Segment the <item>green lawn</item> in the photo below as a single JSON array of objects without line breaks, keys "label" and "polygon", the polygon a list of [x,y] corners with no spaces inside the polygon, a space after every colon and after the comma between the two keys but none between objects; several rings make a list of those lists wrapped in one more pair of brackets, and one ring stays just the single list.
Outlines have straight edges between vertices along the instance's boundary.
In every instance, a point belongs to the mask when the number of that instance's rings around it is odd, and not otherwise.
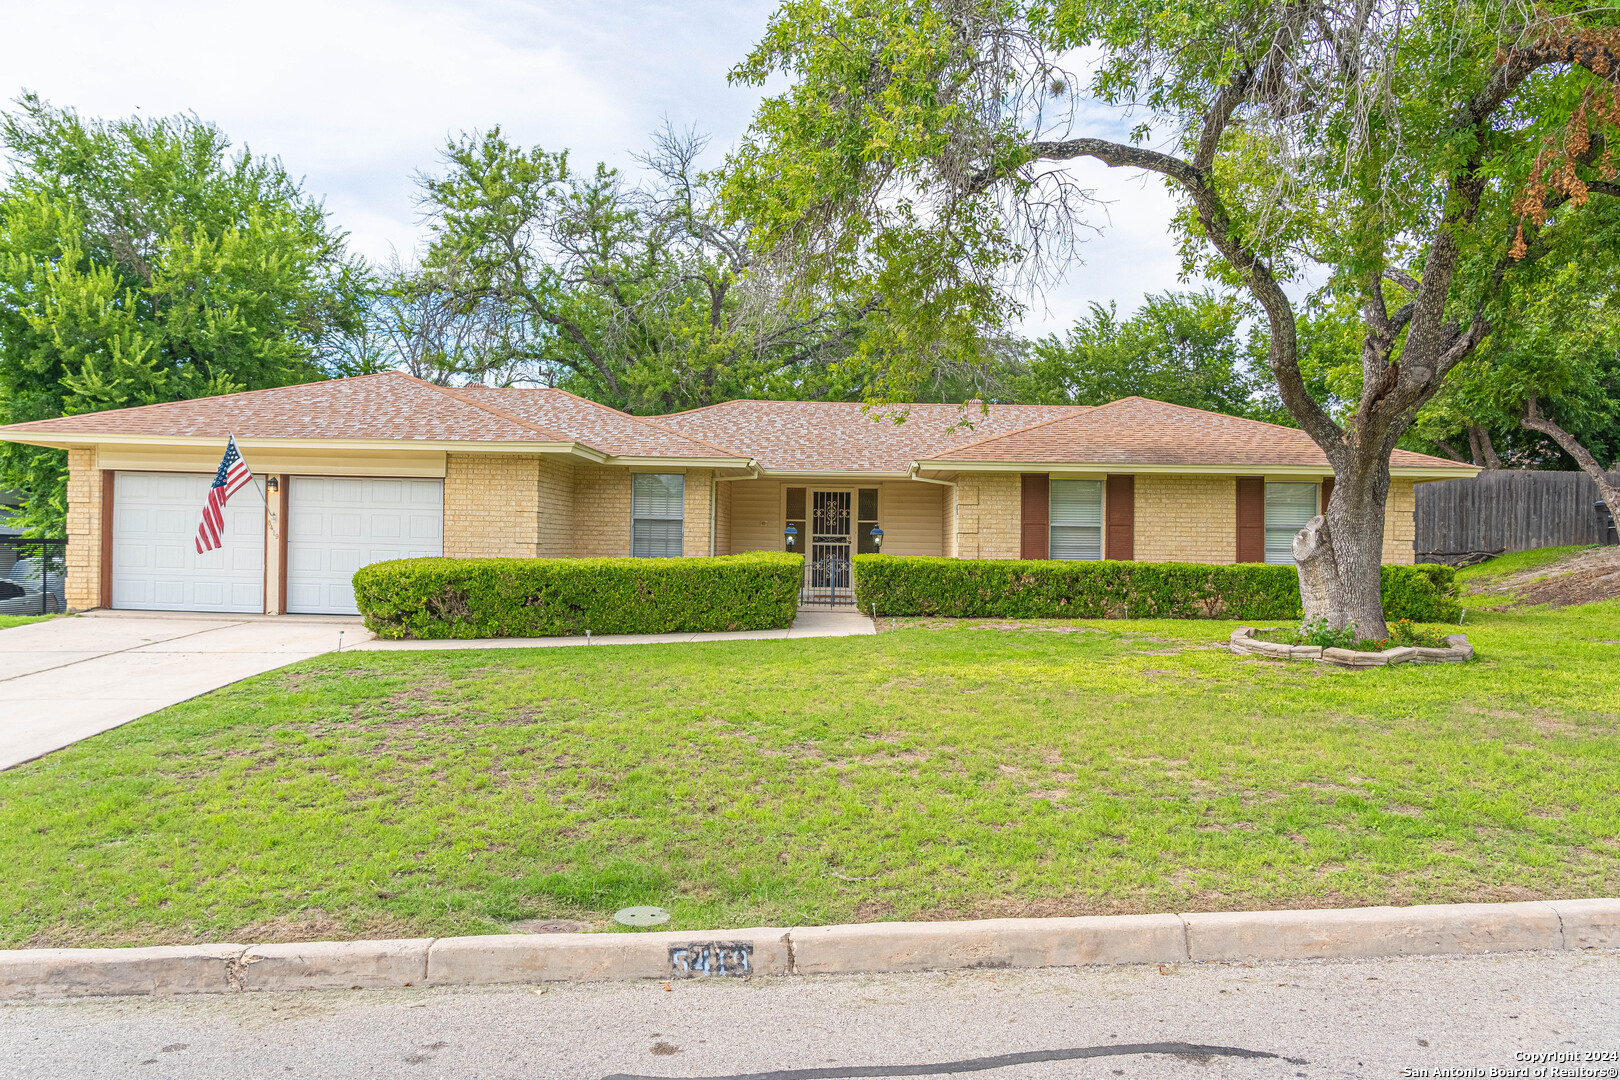
[{"label": "green lawn", "polygon": [[0,946],[498,932],[514,920],[557,916],[599,920],[633,902],[668,905],[679,928],[918,918],[1617,895],[1620,882],[1620,601],[1562,609],[1470,613],[1468,630],[1483,659],[1471,664],[1353,671],[1233,657],[1220,646],[1232,623],[1159,622],[915,625],[865,638],[527,650],[332,654],[235,685],[0,775]]},{"label": "green lawn", "polygon": [[56,617],[55,614],[39,616],[7,615],[0,614],[0,629],[5,629],[17,626],[44,621]]}]

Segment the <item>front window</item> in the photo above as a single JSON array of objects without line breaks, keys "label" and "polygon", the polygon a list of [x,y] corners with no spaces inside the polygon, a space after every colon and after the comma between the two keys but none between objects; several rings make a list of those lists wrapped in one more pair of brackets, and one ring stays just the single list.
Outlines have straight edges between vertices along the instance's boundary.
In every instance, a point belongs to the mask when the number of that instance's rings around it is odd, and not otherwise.
[{"label": "front window", "polygon": [[1292,542],[1294,537],[1318,512],[1319,487],[1314,483],[1269,483],[1265,484],[1265,561],[1270,564],[1293,564]]},{"label": "front window", "polygon": [[878,526],[878,500],[879,490],[875,488],[858,489],[857,504],[857,553],[878,553],[880,549],[875,537],[871,535],[872,529]]},{"label": "front window", "polygon": [[684,493],[684,474],[632,473],[632,557],[678,557],[683,553]]},{"label": "front window", "polygon": [[1103,481],[1051,480],[1049,490],[1050,536],[1049,557],[1056,560],[1100,560],[1102,556]]}]

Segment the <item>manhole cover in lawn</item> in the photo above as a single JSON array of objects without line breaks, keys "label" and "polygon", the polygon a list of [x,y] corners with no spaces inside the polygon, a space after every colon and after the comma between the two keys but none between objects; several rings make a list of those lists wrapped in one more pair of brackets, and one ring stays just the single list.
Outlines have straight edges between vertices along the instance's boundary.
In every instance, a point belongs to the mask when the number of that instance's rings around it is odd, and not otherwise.
[{"label": "manhole cover in lawn", "polygon": [[633,906],[616,912],[613,919],[620,924],[633,927],[643,927],[657,925],[667,922],[671,916],[664,908],[653,906]]}]

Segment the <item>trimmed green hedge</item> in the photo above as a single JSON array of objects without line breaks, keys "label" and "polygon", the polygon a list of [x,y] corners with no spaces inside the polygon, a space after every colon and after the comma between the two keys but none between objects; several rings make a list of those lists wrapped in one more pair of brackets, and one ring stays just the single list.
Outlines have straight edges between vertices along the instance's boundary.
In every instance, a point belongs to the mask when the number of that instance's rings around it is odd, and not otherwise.
[{"label": "trimmed green hedge", "polygon": [[[862,611],[899,616],[1116,618],[1171,618],[1294,619],[1302,614],[1296,568],[1261,564],[1224,565],[1114,561],[990,560],[858,555],[853,559],[856,595]],[[1387,618],[1424,622],[1454,622],[1460,614],[1453,568],[1436,564],[1382,567],[1382,585]]]},{"label": "trimmed green hedge", "polygon": [[488,559],[427,558],[387,561],[365,566],[354,575],[354,592],[367,627],[383,638],[443,638],[522,637],[755,630],[785,628],[794,621],[803,569],[803,556],[781,553],[751,554],[702,558]]}]

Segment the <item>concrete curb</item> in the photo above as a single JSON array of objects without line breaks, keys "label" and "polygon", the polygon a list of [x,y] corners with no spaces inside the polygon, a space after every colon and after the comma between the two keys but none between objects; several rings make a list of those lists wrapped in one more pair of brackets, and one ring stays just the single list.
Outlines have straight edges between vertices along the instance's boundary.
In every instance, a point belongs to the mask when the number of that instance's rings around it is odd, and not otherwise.
[{"label": "concrete curb", "polygon": [[626,934],[495,935],[459,938],[246,945],[233,944],[121,949],[55,949],[0,951],[0,1001],[105,996],[624,980],[1057,967],[1220,961],[1346,958],[1620,948],[1620,898],[1518,903],[936,922]]}]

